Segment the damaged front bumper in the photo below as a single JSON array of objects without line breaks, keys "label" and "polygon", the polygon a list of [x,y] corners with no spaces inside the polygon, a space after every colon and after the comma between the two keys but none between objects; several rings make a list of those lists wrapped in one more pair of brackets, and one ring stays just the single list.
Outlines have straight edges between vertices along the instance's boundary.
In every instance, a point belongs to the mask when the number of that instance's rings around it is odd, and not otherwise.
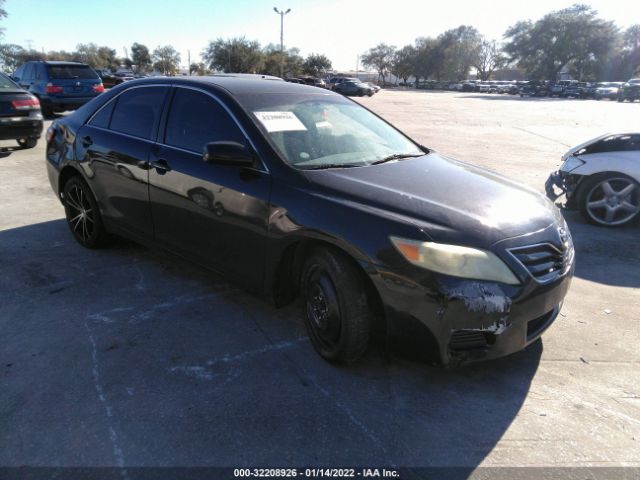
[{"label": "damaged front bumper", "polygon": [[[499,242],[498,248],[506,252],[503,259],[523,280],[520,285],[509,285],[502,283],[461,278],[419,270],[407,270],[404,275],[379,268],[372,278],[385,308],[387,333],[395,350],[411,358],[454,366],[476,361],[501,357],[520,351],[538,339],[552,324],[557,317],[572,280],[575,264],[572,244],[566,256],[566,263],[561,271],[536,278],[514,257],[510,259],[508,252],[521,250],[523,240],[516,237]],[[534,245],[545,245],[548,241],[548,231],[526,236],[526,241]]]},{"label": "damaged front bumper", "polygon": [[570,174],[560,171],[556,171],[551,173],[545,183],[545,189],[546,195],[551,201],[556,202],[560,199],[562,206],[566,209],[575,209],[577,206],[575,195],[580,176]]}]

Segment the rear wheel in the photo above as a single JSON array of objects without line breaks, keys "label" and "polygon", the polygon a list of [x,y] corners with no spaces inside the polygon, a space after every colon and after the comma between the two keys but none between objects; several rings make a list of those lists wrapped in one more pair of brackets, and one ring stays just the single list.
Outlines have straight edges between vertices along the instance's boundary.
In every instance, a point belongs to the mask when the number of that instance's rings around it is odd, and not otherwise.
[{"label": "rear wheel", "polygon": [[65,183],[63,191],[63,200],[68,227],[78,242],[86,248],[99,248],[105,246],[109,243],[110,237],[104,227],[97,203],[91,191],[85,182],[80,177],[76,176],[70,179]]},{"label": "rear wheel", "polygon": [[580,204],[581,213],[588,222],[598,225],[612,227],[623,226],[637,219],[640,213],[640,185],[631,178],[621,174],[609,173],[594,176],[586,180],[581,189],[582,194]]},{"label": "rear wheel", "polygon": [[326,360],[333,363],[349,363],[357,361],[367,349],[373,317],[372,310],[367,296],[363,278],[350,258],[339,252],[322,248],[314,251],[304,265],[301,282],[304,309],[303,313],[307,332],[316,351]]},{"label": "rear wheel", "polygon": [[36,138],[23,138],[21,139],[17,139],[17,143],[23,148],[27,149],[34,148],[37,144],[38,139]]}]

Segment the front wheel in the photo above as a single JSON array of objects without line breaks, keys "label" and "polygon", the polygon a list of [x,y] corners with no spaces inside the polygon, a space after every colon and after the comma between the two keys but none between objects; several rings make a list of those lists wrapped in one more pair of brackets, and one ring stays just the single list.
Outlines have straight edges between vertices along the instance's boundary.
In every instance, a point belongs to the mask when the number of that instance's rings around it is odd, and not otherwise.
[{"label": "front wheel", "polygon": [[612,227],[623,226],[637,219],[640,212],[640,185],[631,178],[621,174],[611,173],[598,175],[587,179],[581,189],[582,194],[580,204],[581,213],[588,222],[601,226]]},{"label": "front wheel", "polygon": [[79,177],[73,177],[66,182],[63,191],[63,200],[68,227],[78,242],[85,247],[90,249],[99,248],[105,246],[109,243],[110,237],[104,227],[97,203],[91,191],[85,182]]},{"label": "front wheel", "polygon": [[301,285],[304,309],[303,313],[306,328],[311,341],[317,352],[326,360],[333,363],[351,363],[357,361],[365,352],[368,345],[373,316],[362,276],[353,262],[342,253],[322,248],[314,251],[305,263],[302,274]]},{"label": "front wheel", "polygon": [[21,139],[17,139],[17,143],[23,148],[27,149],[34,148],[37,144],[38,139],[36,138],[23,138]]}]

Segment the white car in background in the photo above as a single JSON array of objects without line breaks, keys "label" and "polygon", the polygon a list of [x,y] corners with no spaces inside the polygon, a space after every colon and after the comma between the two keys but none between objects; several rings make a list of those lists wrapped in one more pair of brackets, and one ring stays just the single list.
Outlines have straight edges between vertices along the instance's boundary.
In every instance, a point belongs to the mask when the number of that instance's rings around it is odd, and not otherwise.
[{"label": "white car in background", "polygon": [[546,183],[547,196],[554,201],[565,195],[565,209],[579,209],[586,220],[597,225],[612,227],[625,225],[637,220],[640,216],[640,132],[602,135],[571,149],[562,156],[562,164],[559,171],[552,173]]}]

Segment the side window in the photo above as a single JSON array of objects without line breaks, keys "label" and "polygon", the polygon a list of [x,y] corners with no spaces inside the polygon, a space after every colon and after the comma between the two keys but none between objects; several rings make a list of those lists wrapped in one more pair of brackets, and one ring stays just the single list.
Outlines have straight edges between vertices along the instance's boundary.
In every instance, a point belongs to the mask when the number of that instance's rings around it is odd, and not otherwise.
[{"label": "side window", "polygon": [[108,128],[111,119],[112,113],[114,109],[115,101],[110,101],[96,114],[94,116],[89,123],[90,125],[103,128]]},{"label": "side window", "polygon": [[204,93],[182,88],[177,88],[172,103],[167,123],[165,142],[168,145],[200,153],[204,150],[207,143],[217,141],[232,141],[245,144],[245,138],[235,122],[218,102]]},{"label": "side window", "polygon": [[22,65],[14,72],[13,76],[17,78],[22,79],[22,75],[25,68],[25,67],[26,66]]},{"label": "side window", "polygon": [[168,89],[165,87],[143,87],[141,88],[133,88],[123,93],[118,97],[117,102],[113,110],[110,126],[111,130],[146,139],[151,139],[155,131],[162,110],[164,99]]}]

